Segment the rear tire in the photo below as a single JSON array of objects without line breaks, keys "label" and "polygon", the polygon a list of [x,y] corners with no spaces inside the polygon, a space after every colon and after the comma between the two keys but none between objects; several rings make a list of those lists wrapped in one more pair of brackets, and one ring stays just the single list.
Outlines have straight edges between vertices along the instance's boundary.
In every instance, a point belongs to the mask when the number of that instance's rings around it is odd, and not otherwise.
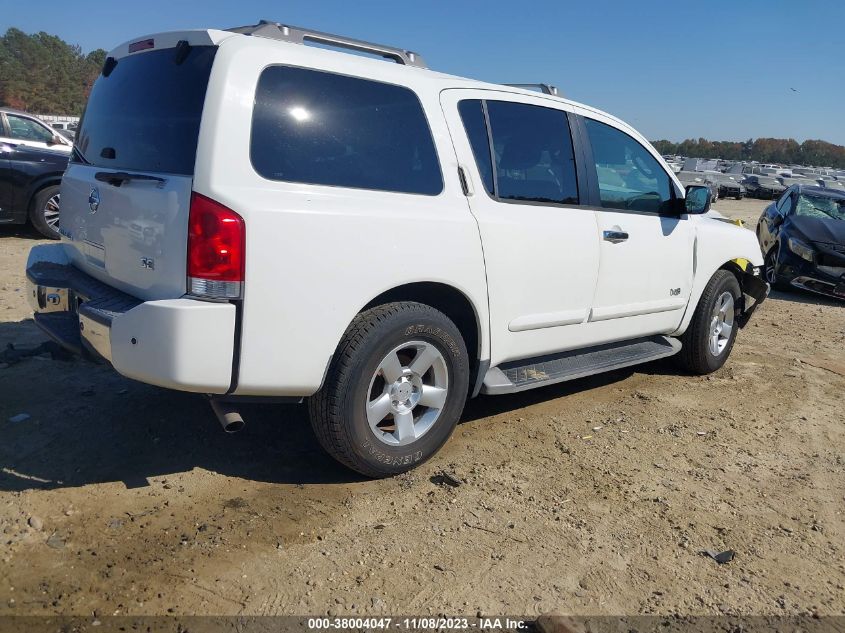
[{"label": "rear tire", "polygon": [[388,477],[415,468],[435,454],[451,435],[463,410],[469,387],[469,361],[465,344],[457,327],[446,315],[427,305],[411,302],[394,302],[367,310],[356,316],[340,342],[321,390],[309,399],[308,407],[312,426],[321,446],[340,463],[368,477]]},{"label": "rear tire", "polygon": [[60,234],[58,230],[59,222],[59,213],[60,189],[59,185],[50,185],[38,191],[31,202],[29,214],[30,220],[34,228],[44,237],[50,239],[60,239]]},{"label": "rear tire", "polygon": [[681,337],[682,348],[675,358],[681,367],[692,373],[702,375],[711,373],[721,368],[729,356],[737,334],[738,324],[736,319],[738,301],[741,296],[739,283],[733,274],[724,270],[719,270],[710,279],[699,301],[688,329]]}]

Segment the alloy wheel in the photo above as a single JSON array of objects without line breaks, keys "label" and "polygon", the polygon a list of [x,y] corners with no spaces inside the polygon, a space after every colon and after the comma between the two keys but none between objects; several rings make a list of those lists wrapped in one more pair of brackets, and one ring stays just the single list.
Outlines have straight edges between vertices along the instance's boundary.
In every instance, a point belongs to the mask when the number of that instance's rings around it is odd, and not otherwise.
[{"label": "alloy wheel", "polygon": [[718,356],[724,351],[728,344],[734,325],[734,298],[731,292],[725,291],[720,295],[715,303],[714,309],[711,315],[711,323],[710,334],[708,344],[710,352],[714,356]]},{"label": "alloy wheel", "polygon": [[43,216],[46,224],[52,229],[57,229],[59,223],[60,199],[60,194],[58,193],[49,198],[46,203],[43,210]]},{"label": "alloy wheel", "polygon": [[410,341],[393,349],[382,359],[371,378],[366,406],[366,414],[370,427],[377,439],[390,446],[404,446],[417,440],[430,430],[439,418],[447,401],[449,376],[446,361],[438,348],[431,343],[423,341]]}]

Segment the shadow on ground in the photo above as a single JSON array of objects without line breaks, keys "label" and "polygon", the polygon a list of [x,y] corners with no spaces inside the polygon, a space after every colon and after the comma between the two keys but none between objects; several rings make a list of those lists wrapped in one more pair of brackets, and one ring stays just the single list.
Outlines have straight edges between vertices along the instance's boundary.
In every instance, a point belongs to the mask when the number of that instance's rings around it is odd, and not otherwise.
[{"label": "shadow on ground", "polygon": [[[203,395],[164,390],[125,379],[105,365],[97,365],[72,357],[66,361],[44,349],[40,355],[26,354],[28,347],[16,346],[16,354],[4,350],[8,366],[0,369],[0,490],[46,489],[79,486],[91,483],[120,481],[130,488],[148,485],[148,478],[201,468],[228,476],[258,481],[298,484],[319,483],[344,483],[361,479],[324,453],[313,436],[304,405],[244,404],[245,429],[238,434],[224,434]],[[19,339],[26,323],[0,323],[0,340],[15,340],[8,332],[13,329]],[[17,416],[26,418],[19,421],[10,421]]]},{"label": "shadow on ground", "polygon": [[[122,482],[129,488],[147,486],[148,479],[199,468],[246,480],[294,484],[327,484],[359,481],[363,478],[336,463],[319,446],[309,424],[305,405],[243,404],[246,429],[236,434],[224,434],[203,396],[160,389],[125,379],[108,367],[48,353],[49,347],[40,355],[23,354],[0,374],[0,490],[14,491],[74,487],[93,483]],[[621,371],[508,396],[482,397],[469,401],[461,423],[469,422],[626,379],[631,372]],[[30,417],[15,423],[9,419],[22,414]],[[0,324],[0,332],[8,326],[21,324]]]},{"label": "shadow on ground", "polygon": [[44,236],[40,235],[29,223],[21,225],[0,225],[0,239],[7,237],[13,237],[25,239],[30,239],[34,241],[43,241],[45,240]]}]

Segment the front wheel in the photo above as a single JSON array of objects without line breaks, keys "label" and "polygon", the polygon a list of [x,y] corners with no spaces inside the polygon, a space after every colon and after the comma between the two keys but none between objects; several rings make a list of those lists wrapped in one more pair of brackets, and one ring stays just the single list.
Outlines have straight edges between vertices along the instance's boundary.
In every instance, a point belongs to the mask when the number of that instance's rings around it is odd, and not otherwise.
[{"label": "front wheel", "polygon": [[369,309],[359,314],[348,328],[336,352],[322,389],[309,400],[309,413],[313,429],[322,447],[337,460],[353,470],[370,477],[387,477],[410,470],[433,456],[450,436],[463,410],[469,386],[469,362],[465,345],[458,329],[446,315],[427,305],[411,302],[396,302]]},{"label": "front wheel", "polygon": [[681,337],[682,348],[676,359],[683,368],[693,373],[702,375],[712,373],[723,366],[731,352],[737,333],[737,307],[741,292],[739,284],[735,276],[728,271],[718,270],[708,283],[699,301],[688,329]]},{"label": "front wheel", "polygon": [[30,208],[30,219],[34,228],[43,236],[49,239],[59,239],[60,235],[58,230],[59,222],[60,196],[60,187],[57,185],[51,185],[40,190],[33,198]]},{"label": "front wheel", "polygon": [[764,259],[764,276],[766,281],[772,289],[782,289],[783,285],[779,282],[777,274],[777,258],[778,248],[776,244],[767,254]]}]

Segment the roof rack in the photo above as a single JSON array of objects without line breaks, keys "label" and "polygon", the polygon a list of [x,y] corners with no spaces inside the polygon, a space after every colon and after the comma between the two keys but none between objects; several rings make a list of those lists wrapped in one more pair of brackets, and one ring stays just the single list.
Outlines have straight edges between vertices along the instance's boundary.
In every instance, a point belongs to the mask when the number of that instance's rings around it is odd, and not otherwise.
[{"label": "roof rack", "polygon": [[506,86],[527,89],[531,89],[538,90],[545,94],[556,96],[561,96],[557,88],[552,85],[544,83],[507,83]]},{"label": "roof rack", "polygon": [[407,50],[350,38],[343,36],[278,23],[262,19],[257,25],[230,28],[226,31],[248,35],[268,38],[301,44],[312,42],[380,56],[400,64],[422,68],[427,68],[426,64],[418,54]]}]

